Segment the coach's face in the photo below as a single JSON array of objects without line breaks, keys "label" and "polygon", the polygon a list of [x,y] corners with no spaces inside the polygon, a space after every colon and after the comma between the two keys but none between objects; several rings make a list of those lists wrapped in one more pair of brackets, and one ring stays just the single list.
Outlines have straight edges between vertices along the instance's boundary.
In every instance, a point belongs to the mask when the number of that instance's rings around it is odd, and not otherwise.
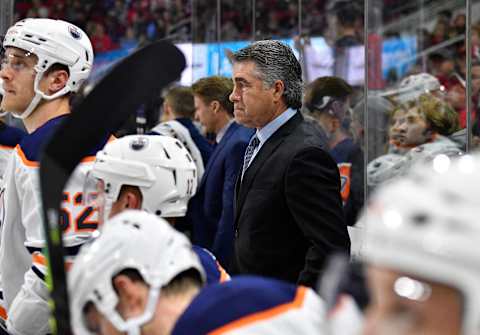
[{"label": "coach's face", "polygon": [[282,81],[278,80],[269,88],[266,87],[261,79],[255,63],[252,61],[243,61],[234,63],[232,76],[234,84],[233,90],[230,96],[230,101],[234,102],[234,117],[237,122],[247,127],[254,128],[262,128],[276,117],[282,110],[282,97],[284,89],[284,85]]}]

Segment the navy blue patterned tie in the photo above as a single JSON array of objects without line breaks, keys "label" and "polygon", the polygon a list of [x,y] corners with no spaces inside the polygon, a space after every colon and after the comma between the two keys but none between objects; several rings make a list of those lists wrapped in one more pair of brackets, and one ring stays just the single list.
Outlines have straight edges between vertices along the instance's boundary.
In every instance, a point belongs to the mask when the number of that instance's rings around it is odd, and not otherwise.
[{"label": "navy blue patterned tie", "polygon": [[244,157],[243,169],[242,174],[242,180],[244,174],[248,167],[251,159],[254,153],[256,148],[260,145],[260,141],[256,135],[254,136],[253,136],[249,144],[246,149]]}]

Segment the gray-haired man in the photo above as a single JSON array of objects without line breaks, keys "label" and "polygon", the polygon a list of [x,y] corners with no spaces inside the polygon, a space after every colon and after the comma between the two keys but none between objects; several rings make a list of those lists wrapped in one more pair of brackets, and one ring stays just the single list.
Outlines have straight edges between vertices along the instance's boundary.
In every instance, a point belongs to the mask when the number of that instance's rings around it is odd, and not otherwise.
[{"label": "gray-haired man", "polygon": [[302,89],[301,68],[291,49],[278,41],[259,41],[233,54],[233,74],[234,88],[230,98],[234,105],[234,115],[237,122],[248,127],[256,128],[256,133],[252,138],[245,154],[243,166],[236,183],[235,240],[235,270],[240,273],[252,273],[313,286],[327,256],[333,252],[349,252],[350,242],[345,224],[340,193],[340,180],[337,166],[323,146],[318,132],[313,125],[305,122],[298,110],[301,106]]}]

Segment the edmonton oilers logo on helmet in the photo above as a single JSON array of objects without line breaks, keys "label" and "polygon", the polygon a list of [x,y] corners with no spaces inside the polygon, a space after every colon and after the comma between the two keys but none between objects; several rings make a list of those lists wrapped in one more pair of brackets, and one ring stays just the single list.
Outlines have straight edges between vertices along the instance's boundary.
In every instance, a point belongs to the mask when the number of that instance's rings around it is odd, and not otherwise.
[{"label": "edmonton oilers logo on helmet", "polygon": [[72,37],[76,39],[80,39],[81,37],[81,32],[77,28],[73,26],[69,26],[69,31]]}]

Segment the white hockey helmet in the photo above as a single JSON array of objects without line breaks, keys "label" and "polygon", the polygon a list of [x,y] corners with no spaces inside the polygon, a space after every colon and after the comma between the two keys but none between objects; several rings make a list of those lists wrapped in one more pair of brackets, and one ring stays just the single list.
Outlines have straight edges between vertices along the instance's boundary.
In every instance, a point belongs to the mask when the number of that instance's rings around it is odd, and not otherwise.
[{"label": "white hockey helmet", "polygon": [[[76,92],[81,85],[88,77],[92,68],[94,58],[92,45],[86,33],[76,26],[70,23],[60,20],[34,18],[36,19],[27,19],[19,21],[7,30],[3,43],[3,48],[12,47],[18,48],[30,53],[34,54],[38,57],[38,61],[35,67],[36,74],[34,82],[34,89],[35,95],[26,110],[20,114],[11,113],[17,117],[23,119],[29,116],[38,104],[41,99],[50,100],[57,98],[70,92]],[[38,89],[39,83],[45,71],[52,65],[57,63],[67,66],[69,70],[69,80],[64,88],[52,95],[47,95]]]},{"label": "white hockey helmet", "polygon": [[409,101],[418,99],[422,94],[428,93],[440,90],[441,91],[445,91],[445,89],[440,83],[438,79],[434,76],[430,74],[426,73],[421,73],[408,76],[401,81],[399,85],[397,99],[399,103],[404,103]]},{"label": "white hockey helmet", "polygon": [[[179,274],[190,269],[197,270],[204,283],[205,277],[204,271],[186,236],[178,232],[164,220],[146,212],[135,210],[128,210],[117,215],[106,223],[102,228],[97,238],[83,246],[73,265],[68,277],[69,291],[71,300],[72,322],[76,334],[91,334],[85,325],[84,310],[88,303],[92,303],[119,331],[130,334],[140,334],[140,327],[151,320],[154,315],[159,295],[162,287],[168,284]],[[146,307],[142,315],[128,320],[123,319],[116,309],[119,299],[112,282],[113,278],[125,269],[137,270],[149,288],[149,295]]]},{"label": "white hockey helmet", "polygon": [[151,131],[165,136],[169,136],[179,140],[185,147],[189,152],[195,163],[197,167],[197,178],[199,182],[204,174],[204,163],[200,152],[198,148],[192,138],[188,129],[179,122],[175,120],[169,120],[171,121],[162,122],[158,124],[158,125],[151,129]]},{"label": "white hockey helmet", "polygon": [[376,158],[370,162],[367,166],[367,185],[370,187],[375,187],[384,182],[400,175],[404,172],[405,160],[402,155],[394,154],[386,154]]},{"label": "white hockey helmet", "polygon": [[368,263],[384,267],[455,288],[463,295],[463,335],[479,334],[480,330],[480,240],[480,226],[478,222],[478,210],[480,206],[480,173],[480,156],[473,156],[466,155],[454,161],[445,156],[440,160],[429,163],[427,167],[422,165],[412,170],[407,176],[381,188],[372,198],[369,206],[362,215],[360,221],[364,229],[362,256]]},{"label": "white hockey helmet", "polygon": [[185,215],[189,199],[195,194],[197,186],[196,165],[186,148],[177,140],[168,136],[152,135],[129,135],[107,143],[103,150],[98,152],[91,171],[92,176],[102,180],[104,185],[105,201],[105,219],[107,219],[112,205],[118,198],[122,185],[138,186],[142,195],[142,209],[150,213],[163,217],[181,217]]}]

